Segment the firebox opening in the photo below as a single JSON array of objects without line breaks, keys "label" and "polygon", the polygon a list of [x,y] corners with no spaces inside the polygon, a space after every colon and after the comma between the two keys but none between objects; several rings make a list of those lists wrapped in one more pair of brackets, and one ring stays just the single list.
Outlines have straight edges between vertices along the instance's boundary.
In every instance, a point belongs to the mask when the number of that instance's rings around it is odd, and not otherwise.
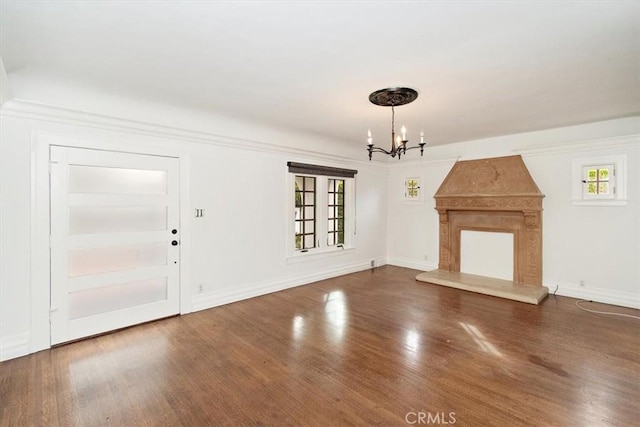
[{"label": "firebox opening", "polygon": [[460,264],[460,272],[512,281],[514,280],[514,234],[505,232],[494,232],[470,230],[461,230],[461,237]]}]

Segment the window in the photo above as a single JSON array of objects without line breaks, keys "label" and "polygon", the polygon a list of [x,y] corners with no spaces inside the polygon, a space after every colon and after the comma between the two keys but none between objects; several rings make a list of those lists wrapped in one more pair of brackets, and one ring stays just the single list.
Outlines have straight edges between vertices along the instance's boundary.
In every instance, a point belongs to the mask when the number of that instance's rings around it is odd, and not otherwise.
[{"label": "window", "polygon": [[294,217],[290,217],[291,233],[287,243],[289,256],[293,256],[342,250],[352,246],[352,237],[355,227],[355,175],[358,171],[288,162],[292,199],[290,206]]},{"label": "window", "polygon": [[573,170],[572,177],[573,181],[572,192],[572,204],[575,206],[624,206],[627,204],[626,197],[626,156],[622,155],[618,156],[604,156],[596,158],[582,159],[577,159],[573,161]]},{"label": "window", "polygon": [[330,246],[344,244],[344,219],[345,221],[344,210],[345,205],[344,202],[344,179],[328,179],[328,236],[327,245]]},{"label": "window", "polygon": [[421,201],[422,197],[420,183],[420,177],[412,177],[404,179],[404,201]]},{"label": "window", "polygon": [[583,167],[583,179],[582,181],[584,185],[583,194],[583,198],[589,198],[609,199],[614,197],[615,193],[615,169],[613,164],[607,165],[596,165]]},{"label": "window", "polygon": [[295,245],[296,249],[307,249],[316,247],[316,236],[315,230],[316,208],[315,194],[316,192],[316,177],[295,176]]}]

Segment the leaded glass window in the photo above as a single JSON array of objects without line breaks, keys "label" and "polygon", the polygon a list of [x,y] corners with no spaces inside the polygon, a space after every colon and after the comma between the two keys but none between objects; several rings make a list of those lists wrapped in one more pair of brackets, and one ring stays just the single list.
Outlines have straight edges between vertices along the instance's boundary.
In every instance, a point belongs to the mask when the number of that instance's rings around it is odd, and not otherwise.
[{"label": "leaded glass window", "polygon": [[613,197],[614,189],[614,183],[613,179],[614,173],[614,165],[595,165],[593,166],[587,166],[583,168],[583,174],[584,194],[585,198],[609,198]]},{"label": "leaded glass window", "polygon": [[299,176],[295,175],[295,250],[304,250],[316,247],[316,204],[315,200],[316,186],[316,177]]},{"label": "leaded glass window", "polygon": [[405,181],[405,200],[420,200],[420,178],[406,178]]},{"label": "leaded glass window", "polygon": [[345,214],[344,210],[345,206],[345,181],[341,179],[328,179],[328,238],[327,242],[328,246],[344,244],[344,232]]}]

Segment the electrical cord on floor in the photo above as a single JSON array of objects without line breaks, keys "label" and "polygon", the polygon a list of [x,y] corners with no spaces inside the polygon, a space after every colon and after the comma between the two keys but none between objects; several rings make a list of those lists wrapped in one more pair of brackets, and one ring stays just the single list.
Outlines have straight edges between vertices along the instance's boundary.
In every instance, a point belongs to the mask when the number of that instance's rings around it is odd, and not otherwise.
[{"label": "electrical cord on floor", "polygon": [[584,302],[592,302],[594,301],[584,300],[579,300],[575,303],[578,308],[579,308],[585,311],[598,314],[611,315],[626,317],[634,318],[640,320],[640,316],[636,316],[627,314],[611,312],[607,312],[588,309],[581,306],[579,303]]},{"label": "electrical cord on floor", "polygon": [[553,296],[556,296],[556,293],[559,287],[559,285],[556,285],[556,287],[553,293]]}]

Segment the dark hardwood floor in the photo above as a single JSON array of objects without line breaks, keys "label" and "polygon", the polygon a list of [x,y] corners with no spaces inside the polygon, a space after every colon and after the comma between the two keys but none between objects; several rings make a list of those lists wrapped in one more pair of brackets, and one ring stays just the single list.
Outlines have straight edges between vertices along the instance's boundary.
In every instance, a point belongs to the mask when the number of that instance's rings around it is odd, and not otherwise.
[{"label": "dark hardwood floor", "polygon": [[[387,426],[449,424],[484,426],[552,425],[557,426],[637,425],[640,418],[640,320],[588,313],[576,307],[574,299],[551,296],[537,306],[416,282],[417,271],[386,266],[187,315],[161,320],[0,363],[0,426],[62,425],[99,426],[311,425],[378,425]],[[584,306],[637,315],[639,311],[593,303]]]}]

